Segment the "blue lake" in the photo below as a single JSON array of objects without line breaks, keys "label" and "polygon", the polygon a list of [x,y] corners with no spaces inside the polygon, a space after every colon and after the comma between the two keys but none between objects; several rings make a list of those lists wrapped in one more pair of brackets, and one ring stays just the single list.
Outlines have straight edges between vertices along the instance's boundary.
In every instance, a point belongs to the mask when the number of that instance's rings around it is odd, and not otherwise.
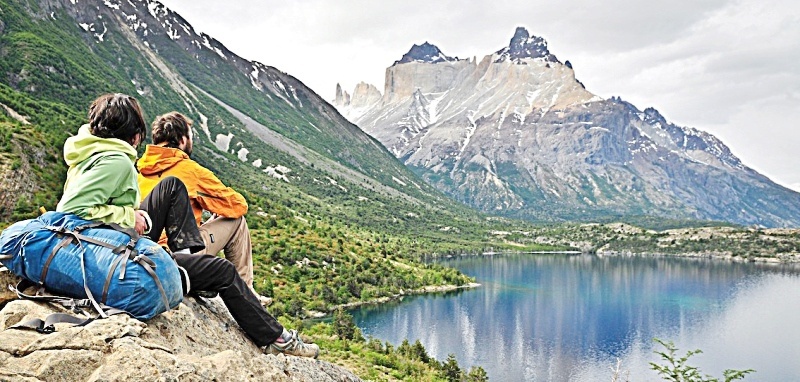
[{"label": "blue lake", "polygon": [[482,287],[450,293],[407,297],[396,303],[361,308],[350,312],[363,333],[398,345],[406,338],[412,343],[418,338],[431,355],[442,361],[453,352],[463,370],[477,364],[484,368],[492,381],[611,381],[613,367],[621,360],[621,369],[630,381],[659,381],[657,374],[648,367],[660,359],[653,351],[663,349],[652,338],[673,341],[683,355],[686,350],[700,349],[704,352],[690,358],[689,364],[700,368],[701,372],[722,379],[724,369],[756,369],[744,381],[800,381],[800,269],[796,266],[765,265],[696,259],[641,257],[611,257],[523,254],[505,255],[460,257],[442,262],[478,279]]}]

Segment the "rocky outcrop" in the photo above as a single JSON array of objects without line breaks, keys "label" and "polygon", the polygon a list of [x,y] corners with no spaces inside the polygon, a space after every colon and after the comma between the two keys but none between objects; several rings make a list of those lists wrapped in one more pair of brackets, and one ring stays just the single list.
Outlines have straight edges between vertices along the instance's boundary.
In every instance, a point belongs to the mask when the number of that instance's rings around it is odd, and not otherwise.
[{"label": "rocky outcrop", "polygon": [[421,45],[414,44],[410,50],[399,60],[394,63],[396,64],[414,62],[421,62],[432,63],[454,61],[459,59],[456,57],[450,57],[446,55],[436,46],[427,42],[426,42]]},{"label": "rocky outcrop", "polygon": [[[57,331],[51,334],[43,334],[33,331],[5,328],[31,318],[43,318],[62,309],[46,304],[20,300],[7,301],[0,314],[0,347],[0,381],[251,381],[359,381],[360,379],[347,370],[324,361],[288,356],[264,355],[244,334],[232,319],[219,298],[199,301],[188,297],[180,306],[145,323],[124,315],[94,321],[83,327],[71,327],[67,324],[57,324]],[[6,286],[9,277],[7,272],[0,272],[0,279]],[[0,295],[0,307],[4,296]]]}]

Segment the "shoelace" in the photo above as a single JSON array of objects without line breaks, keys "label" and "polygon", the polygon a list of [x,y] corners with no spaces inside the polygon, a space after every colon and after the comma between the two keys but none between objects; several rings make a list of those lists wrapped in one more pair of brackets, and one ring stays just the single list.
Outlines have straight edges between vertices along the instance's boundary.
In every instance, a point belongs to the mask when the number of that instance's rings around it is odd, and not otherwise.
[{"label": "shoelace", "polygon": [[299,346],[303,344],[302,340],[299,337],[296,330],[293,329],[289,331],[291,335],[289,340],[283,344],[275,343],[276,347],[277,347],[285,351],[290,349],[290,351],[295,349]]}]

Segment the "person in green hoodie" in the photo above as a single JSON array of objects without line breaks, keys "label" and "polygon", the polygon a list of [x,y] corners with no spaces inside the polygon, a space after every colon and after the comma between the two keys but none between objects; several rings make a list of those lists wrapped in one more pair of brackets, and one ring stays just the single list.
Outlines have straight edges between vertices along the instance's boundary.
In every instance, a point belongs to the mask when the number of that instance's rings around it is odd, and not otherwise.
[{"label": "person in green hoodie", "polygon": [[[143,211],[132,208],[139,200],[139,193],[134,165],[137,157],[136,148],[145,136],[144,123],[139,121],[143,113],[134,98],[127,99],[121,95],[107,95],[100,98],[91,105],[89,113],[90,123],[80,127],[77,135],[66,140],[64,148],[64,159],[69,167],[64,188],[64,194],[57,207],[58,211],[72,212],[87,219],[108,222],[117,222],[123,226],[136,229],[140,234],[144,233],[147,223],[147,214]],[[108,127],[110,119],[116,123]],[[126,141],[117,137],[129,137]],[[128,107],[121,107],[124,103]]]},{"label": "person in green hoodie", "polygon": [[126,228],[132,228],[156,242],[166,230],[167,245],[178,265],[185,269],[193,289],[218,292],[233,318],[256,345],[269,354],[286,354],[317,358],[320,348],[314,344],[305,344],[295,330],[288,331],[266,311],[250,288],[240,277],[232,263],[212,255],[197,253],[205,248],[191,208],[187,188],[177,177],[166,177],[139,203],[139,189],[135,164],[138,146],[145,137],[146,129],[142,111],[135,98],[122,94],[105,94],[96,99],[89,108],[89,123],[80,127],[77,135],[67,139],[64,146],[64,157],[69,167],[62,197],[57,206],[57,211],[73,213],[85,219],[118,224]]}]

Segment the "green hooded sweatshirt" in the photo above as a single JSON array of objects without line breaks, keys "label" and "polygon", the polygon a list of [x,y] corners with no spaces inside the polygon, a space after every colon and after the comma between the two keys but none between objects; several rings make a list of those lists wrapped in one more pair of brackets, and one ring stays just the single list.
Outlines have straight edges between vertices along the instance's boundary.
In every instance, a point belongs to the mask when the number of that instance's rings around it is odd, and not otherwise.
[{"label": "green hooded sweatshirt", "polygon": [[100,138],[91,134],[88,125],[83,125],[79,130],[77,135],[67,139],[64,146],[64,159],[69,167],[62,197],[57,206],[57,211],[73,213],[85,219],[114,223],[131,228],[135,226],[135,211],[138,207],[140,197],[137,181],[137,172],[134,166],[137,156],[136,150],[125,141],[114,138]]}]

